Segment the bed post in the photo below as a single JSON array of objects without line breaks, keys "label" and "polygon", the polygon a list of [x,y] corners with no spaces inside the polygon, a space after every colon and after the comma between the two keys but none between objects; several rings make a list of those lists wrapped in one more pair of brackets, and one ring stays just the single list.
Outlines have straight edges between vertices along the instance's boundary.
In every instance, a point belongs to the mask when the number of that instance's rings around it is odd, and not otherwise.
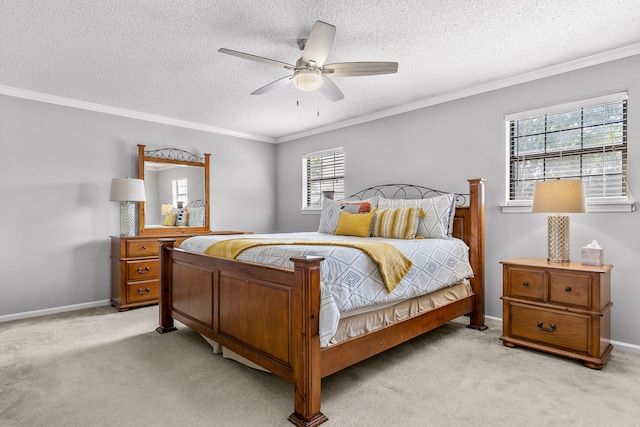
[{"label": "bed post", "polygon": [[470,262],[474,272],[474,278],[471,279],[471,285],[476,296],[474,309],[470,314],[470,322],[467,327],[483,331],[488,328],[485,324],[484,305],[485,307],[484,298],[485,293],[484,284],[485,273],[484,268],[484,246],[485,242],[484,229],[485,201],[485,196],[484,179],[479,178],[475,179],[469,179],[469,186],[470,198],[469,202],[470,220],[470,235],[469,239],[471,244],[470,257]]},{"label": "bed post", "polygon": [[327,421],[327,417],[320,412],[321,371],[319,325],[320,295],[320,264],[324,257],[301,257],[290,259],[294,264],[295,286],[293,304],[293,327],[291,343],[292,361],[294,377],[295,395],[294,413],[287,418],[295,425],[308,427],[317,426]]},{"label": "bed post", "polygon": [[170,249],[173,249],[176,239],[159,239],[160,250],[159,248],[160,258],[160,278],[159,313],[159,325],[156,331],[161,334],[178,330],[174,325],[174,319],[170,316],[171,310],[171,288],[172,270]]}]

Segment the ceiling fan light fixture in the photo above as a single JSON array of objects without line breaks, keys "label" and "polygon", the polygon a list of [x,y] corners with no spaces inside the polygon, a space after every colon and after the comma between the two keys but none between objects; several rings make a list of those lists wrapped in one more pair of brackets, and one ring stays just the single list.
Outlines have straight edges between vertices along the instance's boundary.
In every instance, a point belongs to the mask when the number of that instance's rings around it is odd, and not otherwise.
[{"label": "ceiling fan light fixture", "polygon": [[323,82],[321,70],[315,69],[302,68],[294,72],[293,82],[298,89],[305,91],[313,91],[319,89],[322,85]]}]

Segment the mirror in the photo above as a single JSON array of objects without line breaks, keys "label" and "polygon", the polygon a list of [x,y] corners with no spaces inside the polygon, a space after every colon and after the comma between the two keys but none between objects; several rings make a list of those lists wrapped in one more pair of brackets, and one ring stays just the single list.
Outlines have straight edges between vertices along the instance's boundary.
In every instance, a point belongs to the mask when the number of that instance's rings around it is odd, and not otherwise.
[{"label": "mirror", "polygon": [[145,181],[146,202],[141,202],[138,207],[140,226],[140,234],[191,234],[210,231],[209,210],[209,154],[200,157],[180,149],[166,148],[150,151],[144,151],[145,145],[138,145],[138,158],[139,178]]}]

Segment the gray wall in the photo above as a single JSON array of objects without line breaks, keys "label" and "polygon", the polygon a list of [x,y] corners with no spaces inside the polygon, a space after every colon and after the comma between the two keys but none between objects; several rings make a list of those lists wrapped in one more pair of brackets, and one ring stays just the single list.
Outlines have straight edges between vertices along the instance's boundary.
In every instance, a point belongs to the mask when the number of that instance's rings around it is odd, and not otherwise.
[{"label": "gray wall", "polygon": [[[504,118],[506,114],[627,90],[629,95],[628,106],[628,180],[631,191],[640,192],[640,151],[637,144],[640,130],[640,56],[628,58],[426,108],[285,143],[278,144],[278,202],[277,206],[279,231],[317,230],[319,216],[300,214],[301,198],[301,156],[309,152],[342,146],[345,150],[346,190],[349,194],[372,185],[395,182],[420,184],[453,192],[467,192],[466,178],[486,178],[486,281],[487,311],[490,316],[502,317],[501,305],[502,281],[500,261],[519,256],[546,258],[546,214],[502,214],[499,206],[504,203],[506,156],[505,127]],[[580,260],[580,248],[595,238],[605,247],[605,262],[615,265],[612,275],[612,339],[640,347],[640,309],[640,290],[633,268],[640,259],[639,212],[627,213],[592,213],[571,215],[571,258]]]},{"label": "gray wall", "polygon": [[211,153],[211,227],[215,230],[229,229],[270,232],[275,230],[275,173],[276,145],[67,107],[0,95],[0,199],[4,208],[3,223],[3,243],[0,249],[0,316],[108,300],[110,296],[109,236],[119,234],[119,203],[109,201],[110,180],[116,177],[137,177],[137,144],[145,144],[149,148],[177,147],[197,154]]}]

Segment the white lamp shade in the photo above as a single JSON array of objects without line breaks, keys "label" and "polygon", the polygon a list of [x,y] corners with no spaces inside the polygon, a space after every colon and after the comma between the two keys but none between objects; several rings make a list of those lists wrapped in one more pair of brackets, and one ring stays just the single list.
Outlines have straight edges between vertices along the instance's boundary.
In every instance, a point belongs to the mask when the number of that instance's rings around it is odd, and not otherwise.
[{"label": "white lamp shade", "polygon": [[533,199],[532,212],[580,213],[586,212],[586,206],[584,185],[581,180],[557,180],[538,182],[536,185]]},{"label": "white lamp shade", "polygon": [[145,194],[144,181],[139,179],[125,178],[115,178],[111,180],[110,201],[144,202],[146,199]]}]

